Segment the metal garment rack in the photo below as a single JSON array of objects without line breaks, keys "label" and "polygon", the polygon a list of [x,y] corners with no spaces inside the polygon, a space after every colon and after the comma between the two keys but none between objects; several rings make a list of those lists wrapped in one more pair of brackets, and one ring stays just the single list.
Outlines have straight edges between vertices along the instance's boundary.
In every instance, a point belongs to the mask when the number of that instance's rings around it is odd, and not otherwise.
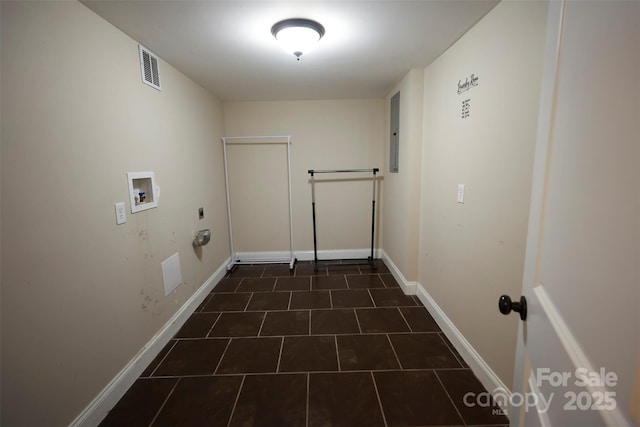
[{"label": "metal garment rack", "polygon": [[[227,271],[232,270],[235,265],[244,264],[277,263],[289,263],[290,270],[293,270],[296,260],[293,249],[293,227],[291,177],[291,155],[290,151],[291,143],[291,136],[288,135],[284,136],[253,136],[231,137],[222,137],[224,152],[224,159],[226,190],[228,213],[229,230],[231,253],[231,260],[227,265]],[[249,259],[241,260],[235,251],[233,235],[233,231],[229,184],[228,164],[227,153],[227,146],[235,144],[251,144],[255,145],[262,144],[287,144],[287,166],[288,186],[289,208],[290,248],[290,258],[271,258]],[[256,142],[261,140],[269,142]],[[285,141],[276,141],[278,140],[287,140]]]},{"label": "metal garment rack", "polygon": [[[372,220],[371,227],[371,243],[370,256],[365,260],[374,270],[376,267],[374,260],[374,247],[375,225],[375,212],[376,190],[376,175],[379,171],[379,168],[374,168],[370,169],[355,169],[333,170],[307,170],[311,177],[312,201],[313,235],[314,251],[314,271],[317,271],[319,264],[317,254],[317,242],[315,196],[315,185],[314,174],[320,174],[343,173],[354,173],[371,172],[373,176],[372,214],[371,215]],[[341,263],[341,265],[351,265],[348,263]],[[353,264],[363,264],[361,263],[350,263]],[[325,263],[324,265],[329,265],[329,263]]]}]

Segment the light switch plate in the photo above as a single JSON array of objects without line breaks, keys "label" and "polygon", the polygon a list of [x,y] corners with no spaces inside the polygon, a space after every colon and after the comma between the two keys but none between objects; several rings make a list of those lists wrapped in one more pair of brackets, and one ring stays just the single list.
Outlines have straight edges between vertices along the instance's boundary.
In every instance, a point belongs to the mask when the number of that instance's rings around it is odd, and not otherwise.
[{"label": "light switch plate", "polygon": [[124,202],[115,203],[116,224],[119,225],[126,223],[127,220],[126,217],[125,205]]}]

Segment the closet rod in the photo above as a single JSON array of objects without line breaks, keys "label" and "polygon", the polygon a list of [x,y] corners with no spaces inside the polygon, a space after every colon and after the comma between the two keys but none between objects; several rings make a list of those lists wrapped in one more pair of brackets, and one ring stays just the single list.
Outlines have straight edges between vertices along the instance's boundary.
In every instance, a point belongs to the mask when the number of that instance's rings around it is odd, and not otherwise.
[{"label": "closet rod", "polygon": [[371,169],[355,169],[333,170],[308,170],[309,175],[310,174],[319,173],[341,173],[362,172],[372,172],[376,173],[379,172],[379,168],[375,168]]}]

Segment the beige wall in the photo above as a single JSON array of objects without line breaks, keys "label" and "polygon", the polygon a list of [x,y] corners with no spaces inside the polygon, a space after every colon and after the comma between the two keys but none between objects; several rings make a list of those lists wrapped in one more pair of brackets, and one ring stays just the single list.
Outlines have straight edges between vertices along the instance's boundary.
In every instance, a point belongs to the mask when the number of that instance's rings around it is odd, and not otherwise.
[{"label": "beige wall", "polygon": [[[383,198],[384,227],[383,232],[383,250],[408,281],[416,281],[418,277],[418,250],[419,246],[421,166],[424,69],[412,69],[389,93],[385,100],[385,111],[384,166],[383,170],[385,174]],[[389,173],[390,124],[389,126],[390,108],[390,98],[400,91],[399,166],[398,173]]]},{"label": "beige wall", "polygon": [[[229,256],[224,181],[219,140],[223,127],[221,105],[213,96],[162,61],[161,65],[162,93],[141,83],[137,43],[77,2],[2,2],[2,313],[2,425],[68,425],[159,330]],[[127,171],[154,171],[162,192],[158,208],[131,215],[128,205]],[[183,284],[165,298],[160,263],[177,251],[180,255]],[[197,254],[191,247],[193,232],[201,228],[212,228],[214,241]],[[126,201],[128,222],[120,226],[115,225],[114,202]],[[204,207],[206,219],[198,220],[197,208]]]},{"label": "beige wall", "polygon": [[[382,140],[384,121],[383,99],[367,100],[293,101],[261,102],[224,102],[224,117],[227,136],[292,135],[291,153],[294,245],[295,251],[313,251],[313,242],[310,175],[308,169],[341,169],[382,167]],[[235,250],[246,252],[288,250],[288,218],[286,168],[286,146],[232,146],[229,150]],[[326,181],[316,183],[316,201],[319,250],[354,249],[370,248],[372,187],[370,174],[353,175],[316,175],[317,179]],[[252,222],[269,223],[268,232],[258,230]],[[352,179],[363,176],[366,180]]]},{"label": "beige wall", "polygon": [[[512,384],[518,317],[503,317],[497,310],[497,298],[502,294],[519,297],[521,290],[528,212],[546,17],[546,4],[542,2],[502,2],[443,55],[425,70],[424,89],[424,139],[422,163],[422,190],[419,282],[434,299],[468,341],[507,386]],[[479,77],[478,86],[461,95],[457,95],[457,82],[473,74]],[[465,204],[457,204],[456,199],[457,184],[466,184]],[[462,102],[470,98],[470,118],[461,119]]]}]

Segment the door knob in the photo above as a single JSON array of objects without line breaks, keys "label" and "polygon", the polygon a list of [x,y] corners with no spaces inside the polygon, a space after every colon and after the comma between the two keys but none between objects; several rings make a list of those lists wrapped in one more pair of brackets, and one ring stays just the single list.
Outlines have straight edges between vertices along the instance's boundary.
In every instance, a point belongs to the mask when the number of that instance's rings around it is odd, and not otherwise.
[{"label": "door knob", "polygon": [[519,301],[512,301],[508,295],[502,295],[499,299],[499,309],[502,314],[507,315],[512,311],[518,312],[522,321],[526,320],[527,314],[527,307],[526,298],[523,296],[521,296]]}]

